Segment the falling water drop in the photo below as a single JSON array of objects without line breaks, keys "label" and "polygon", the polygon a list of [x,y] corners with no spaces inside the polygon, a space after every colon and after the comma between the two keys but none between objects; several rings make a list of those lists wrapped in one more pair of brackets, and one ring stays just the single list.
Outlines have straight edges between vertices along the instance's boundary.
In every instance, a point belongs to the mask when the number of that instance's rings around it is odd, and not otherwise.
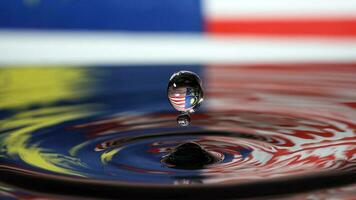
[{"label": "falling water drop", "polygon": [[177,117],[177,121],[178,125],[183,126],[188,126],[190,124],[191,118],[190,120],[190,115],[188,113],[184,113],[182,114]]},{"label": "falling water drop", "polygon": [[177,121],[178,125],[183,126],[188,126],[190,123],[190,118],[189,113],[193,113],[199,106],[203,100],[203,95],[202,82],[198,75],[192,72],[188,71],[180,71],[173,74],[170,79],[167,90],[169,100],[171,104],[177,111],[181,112],[181,115],[178,116]]}]

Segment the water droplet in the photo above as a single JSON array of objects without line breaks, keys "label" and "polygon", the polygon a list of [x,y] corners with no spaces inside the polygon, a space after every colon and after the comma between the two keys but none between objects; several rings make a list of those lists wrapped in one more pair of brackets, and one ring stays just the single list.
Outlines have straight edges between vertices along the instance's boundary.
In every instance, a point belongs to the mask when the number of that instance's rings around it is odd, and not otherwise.
[{"label": "water droplet", "polygon": [[200,169],[204,167],[205,165],[212,164],[219,161],[221,159],[214,154],[208,151],[198,144],[194,142],[188,142],[178,146],[169,154],[162,159],[162,162],[167,164],[170,167],[178,168],[183,169]]},{"label": "water droplet", "polygon": [[178,125],[183,126],[187,126],[189,125],[191,120],[189,114],[185,113],[183,114],[182,114],[177,117],[177,121]]},{"label": "water droplet", "polygon": [[198,75],[192,72],[188,71],[180,71],[173,74],[170,79],[167,90],[169,100],[172,106],[178,111],[184,113],[177,117],[177,123],[182,126],[186,126],[190,124],[190,120],[189,113],[193,113],[199,106],[203,100],[203,95],[202,82]]}]

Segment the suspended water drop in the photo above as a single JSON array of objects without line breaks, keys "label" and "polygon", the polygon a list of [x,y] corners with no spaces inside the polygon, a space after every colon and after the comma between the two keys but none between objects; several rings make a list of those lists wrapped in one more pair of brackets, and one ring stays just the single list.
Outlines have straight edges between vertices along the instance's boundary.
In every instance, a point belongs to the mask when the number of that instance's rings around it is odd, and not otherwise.
[{"label": "suspended water drop", "polygon": [[182,113],[177,119],[177,123],[182,126],[187,126],[190,122],[190,118],[189,114],[195,111],[203,101],[203,95],[202,82],[198,75],[192,72],[188,71],[180,71],[173,74],[170,79],[167,90],[169,100],[172,106],[178,111]]},{"label": "suspended water drop", "polygon": [[182,114],[177,117],[177,121],[178,125],[183,126],[188,126],[190,124],[191,118],[190,120],[190,115],[186,113],[184,113]]}]

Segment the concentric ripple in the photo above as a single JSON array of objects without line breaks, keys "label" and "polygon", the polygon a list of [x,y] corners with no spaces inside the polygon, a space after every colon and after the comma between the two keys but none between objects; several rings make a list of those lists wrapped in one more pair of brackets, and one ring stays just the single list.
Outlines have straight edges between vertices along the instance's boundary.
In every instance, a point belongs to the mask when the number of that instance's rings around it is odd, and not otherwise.
[{"label": "concentric ripple", "polygon": [[[320,118],[310,119],[297,116],[240,111],[227,113],[222,112],[202,113],[196,115],[195,125],[190,128],[175,128],[174,114],[132,115],[116,116],[87,123],[63,126],[60,130],[45,131],[39,139],[35,137],[31,139],[31,144],[41,144],[37,148],[47,149],[47,162],[53,164],[52,168],[38,167],[49,171],[99,180],[114,180],[122,182],[167,184],[194,183],[208,184],[215,183],[235,183],[311,173],[334,170],[354,170],[355,164],[354,160],[356,141],[353,125],[335,120]],[[162,157],[167,156],[176,146],[186,142],[196,142],[210,152],[213,152],[223,159],[219,162],[208,166],[202,169],[192,170],[177,169],[168,167],[161,162]],[[83,141],[72,146],[68,146],[61,133],[64,130],[70,130],[73,138],[77,134],[86,136]],[[70,155],[55,153],[59,147]],[[53,149],[46,148],[49,144]]]},{"label": "concentric ripple", "polygon": [[[283,188],[284,180],[300,186],[294,191],[305,189],[300,185],[309,184],[307,189],[340,183],[344,184],[354,182],[356,166],[356,92],[354,76],[350,75],[355,72],[354,68],[316,69],[310,71],[310,76],[296,68],[288,68],[288,80],[284,77],[286,69],[272,68],[273,73],[263,68],[250,68],[211,67],[207,69],[212,73],[207,78],[206,107],[193,115],[190,127],[177,127],[176,122],[176,113],[162,108],[170,108],[163,91],[162,96],[148,95],[157,91],[150,88],[141,93],[142,88],[129,90],[125,86],[116,93],[109,95],[105,89],[95,90],[96,96],[90,98],[90,90],[79,94],[69,89],[79,87],[84,82],[80,78],[64,80],[60,85],[53,84],[63,95],[53,95],[53,99],[37,99],[22,93],[22,99],[28,98],[28,104],[19,101],[13,104],[10,100],[2,104],[8,108],[0,111],[0,174],[3,182],[10,185],[26,188],[43,183],[39,188],[28,188],[47,193],[46,187],[59,187],[71,194],[67,187],[85,187],[81,191],[89,188],[125,192],[130,196],[134,195],[137,188],[151,195],[150,191],[154,189],[160,193],[175,195],[184,193],[184,191],[207,187],[208,196],[216,194],[216,189],[227,190],[233,193],[218,193],[232,198],[237,195],[254,196],[251,191],[261,191],[258,195],[269,194],[289,193],[294,187]],[[188,169],[173,167],[161,160],[181,144],[190,142],[196,143],[219,159],[200,168]],[[82,69],[69,74],[80,77],[84,74]],[[17,92],[7,90],[2,93],[14,96]],[[125,101],[121,96],[135,96]],[[232,71],[237,75],[230,79],[229,75]],[[240,82],[236,83],[235,78],[240,76]],[[342,179],[334,174],[344,174]],[[92,195],[100,196],[93,190]],[[149,96],[143,99],[142,93]],[[49,193],[61,193],[54,190]],[[114,86],[109,91],[116,91]],[[33,181],[37,184],[26,184]],[[326,177],[322,182],[320,177]],[[273,186],[273,190],[267,189]]]},{"label": "concentric ripple", "polygon": [[[333,170],[353,169],[352,157],[355,152],[355,135],[351,125],[328,119],[315,120],[290,116],[284,116],[280,114],[273,114],[246,112],[234,113],[208,113],[198,114],[199,119],[195,120],[195,126],[189,129],[172,128],[170,124],[175,122],[170,120],[173,116],[159,114],[151,115],[121,116],[85,124],[73,126],[74,130],[87,131],[91,138],[75,147],[75,154],[86,166],[85,176],[101,179],[110,179],[134,182],[159,183],[180,184],[182,179],[202,183],[240,182]],[[214,152],[224,158],[220,162],[207,166],[203,169],[197,170],[182,170],[170,168],[162,164],[160,160],[177,146],[186,142],[194,142],[199,144],[210,152]],[[102,170],[96,170],[100,166]],[[142,126],[138,124],[148,124]]]}]

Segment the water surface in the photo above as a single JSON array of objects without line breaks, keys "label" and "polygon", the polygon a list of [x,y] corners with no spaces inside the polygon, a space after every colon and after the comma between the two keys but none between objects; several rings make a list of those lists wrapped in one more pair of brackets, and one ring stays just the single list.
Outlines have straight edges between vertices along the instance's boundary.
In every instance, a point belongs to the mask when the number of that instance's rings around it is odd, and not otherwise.
[{"label": "water surface", "polygon": [[[102,197],[177,197],[183,194],[189,197],[205,196],[210,198],[275,196],[279,198],[308,198],[313,195],[333,195],[347,199],[356,195],[350,188],[354,188],[356,164],[356,66],[349,64],[281,64],[258,66],[157,66],[68,68],[58,66],[50,68],[33,67],[0,69],[0,166],[1,180],[0,196],[11,198],[27,198],[45,193],[54,199],[59,195]],[[203,106],[192,117],[191,127],[178,127],[176,123],[177,112],[171,107],[167,99],[166,88],[170,74],[180,70],[189,70],[198,74],[203,80],[205,95]],[[178,145],[186,142],[194,142],[222,157],[220,161],[200,169],[179,169],[168,166],[160,161]]]}]

